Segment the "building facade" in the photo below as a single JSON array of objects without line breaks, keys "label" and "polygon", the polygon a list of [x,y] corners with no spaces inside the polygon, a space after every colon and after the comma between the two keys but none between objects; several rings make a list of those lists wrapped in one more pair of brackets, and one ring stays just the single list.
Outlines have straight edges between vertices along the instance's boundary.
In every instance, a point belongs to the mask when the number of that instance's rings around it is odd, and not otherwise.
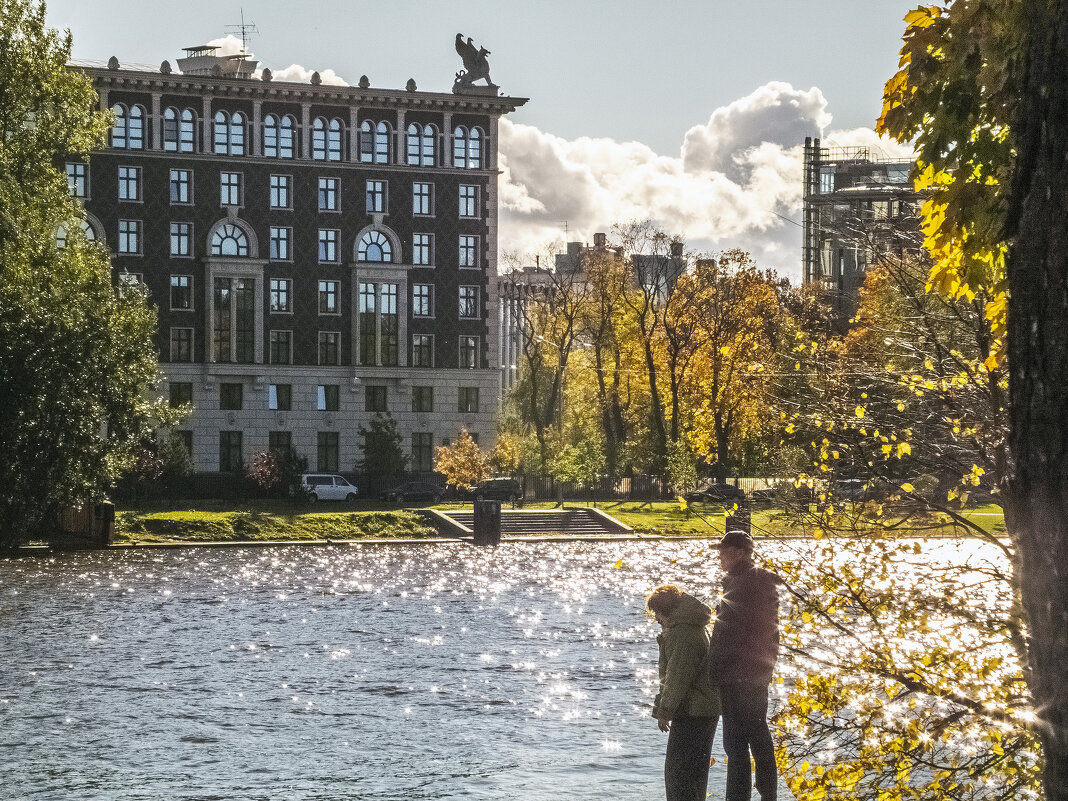
[{"label": "building facade", "polygon": [[107,244],[116,283],[141,283],[159,312],[159,346],[165,391],[174,404],[191,403],[193,411],[180,427],[198,472],[235,471],[258,451],[291,446],[316,470],[351,471],[363,453],[359,429],[380,413],[394,417],[417,471],[431,470],[433,449],[465,427],[487,445],[493,442],[499,398],[497,320],[497,130],[499,118],[527,101],[501,96],[494,86],[445,93],[370,88],[365,77],[354,87],[272,81],[269,69],[253,78],[254,63],[204,47],[191,49],[175,73],[165,61],[159,71],[123,69],[114,58],[106,68],[82,67],[93,80],[102,106],[115,114],[109,148],[66,166],[72,193],[81,198],[86,212],[85,234]]},{"label": "building facade", "polygon": [[803,283],[824,289],[840,320],[847,320],[855,313],[866,269],[878,259],[891,255],[901,255],[920,249],[918,208],[921,198],[913,189],[909,176],[912,161],[874,158],[867,148],[823,148],[819,139],[806,138],[804,150],[803,241]]}]

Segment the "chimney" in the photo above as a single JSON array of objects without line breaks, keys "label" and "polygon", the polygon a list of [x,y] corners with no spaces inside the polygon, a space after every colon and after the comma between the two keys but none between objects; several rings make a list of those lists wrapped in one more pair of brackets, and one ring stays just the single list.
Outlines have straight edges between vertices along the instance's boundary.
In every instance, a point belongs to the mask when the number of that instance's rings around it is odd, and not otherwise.
[{"label": "chimney", "polygon": [[594,233],[594,248],[604,248],[606,245],[606,233]]},{"label": "chimney", "polygon": [[681,258],[683,254],[683,242],[676,240],[671,242],[670,247],[670,253],[673,258]]}]

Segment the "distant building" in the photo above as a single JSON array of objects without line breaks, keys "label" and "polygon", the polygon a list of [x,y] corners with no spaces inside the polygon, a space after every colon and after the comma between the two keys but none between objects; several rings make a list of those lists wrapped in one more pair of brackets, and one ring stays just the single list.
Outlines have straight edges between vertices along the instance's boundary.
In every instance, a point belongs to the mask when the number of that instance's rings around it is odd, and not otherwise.
[{"label": "distant building", "polygon": [[364,77],[356,87],[272,81],[269,69],[254,78],[255,62],[206,47],[189,48],[175,73],[166,61],[156,70],[122,68],[114,57],[106,68],[79,66],[93,81],[103,107],[116,115],[109,148],[66,165],[72,193],[84,203],[86,234],[108,245],[116,283],[141,282],[159,311],[159,346],[165,389],[174,404],[192,402],[193,411],[180,430],[199,472],[234,471],[263,449],[291,446],[319,471],[349,471],[362,454],[359,427],[381,412],[395,417],[416,470],[431,470],[433,449],[465,426],[487,446],[493,441],[499,398],[497,305],[498,119],[527,101],[500,95],[497,87],[463,86],[446,93],[372,88]]},{"label": "distant building", "polygon": [[822,148],[819,139],[806,138],[804,152],[803,283],[825,289],[840,319],[848,320],[856,311],[859,291],[867,268],[880,257],[912,251],[920,247],[918,208],[921,197],[913,189],[909,177],[912,161],[873,158],[868,148]]}]

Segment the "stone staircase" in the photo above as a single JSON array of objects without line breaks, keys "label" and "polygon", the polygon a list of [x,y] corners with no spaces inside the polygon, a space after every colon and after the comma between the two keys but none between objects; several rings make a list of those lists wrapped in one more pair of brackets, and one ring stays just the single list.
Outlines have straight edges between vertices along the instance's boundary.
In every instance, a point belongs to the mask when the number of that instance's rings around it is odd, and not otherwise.
[{"label": "stone staircase", "polygon": [[[590,508],[534,510],[501,510],[501,533],[504,538],[532,537],[558,535],[565,535],[569,537],[597,537],[626,535],[632,533],[632,529],[599,509]],[[436,512],[435,517],[447,518],[448,522],[442,520],[433,521],[441,535],[448,536],[472,536],[474,511],[458,511]]]}]

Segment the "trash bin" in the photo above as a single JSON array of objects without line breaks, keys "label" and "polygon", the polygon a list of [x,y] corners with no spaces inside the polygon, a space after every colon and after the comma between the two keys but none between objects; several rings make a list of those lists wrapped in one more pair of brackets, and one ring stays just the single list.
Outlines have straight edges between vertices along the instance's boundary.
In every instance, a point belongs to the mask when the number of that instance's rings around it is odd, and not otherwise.
[{"label": "trash bin", "polygon": [[493,500],[475,500],[474,505],[473,540],[475,545],[496,545],[500,543],[501,535],[501,502]]}]

